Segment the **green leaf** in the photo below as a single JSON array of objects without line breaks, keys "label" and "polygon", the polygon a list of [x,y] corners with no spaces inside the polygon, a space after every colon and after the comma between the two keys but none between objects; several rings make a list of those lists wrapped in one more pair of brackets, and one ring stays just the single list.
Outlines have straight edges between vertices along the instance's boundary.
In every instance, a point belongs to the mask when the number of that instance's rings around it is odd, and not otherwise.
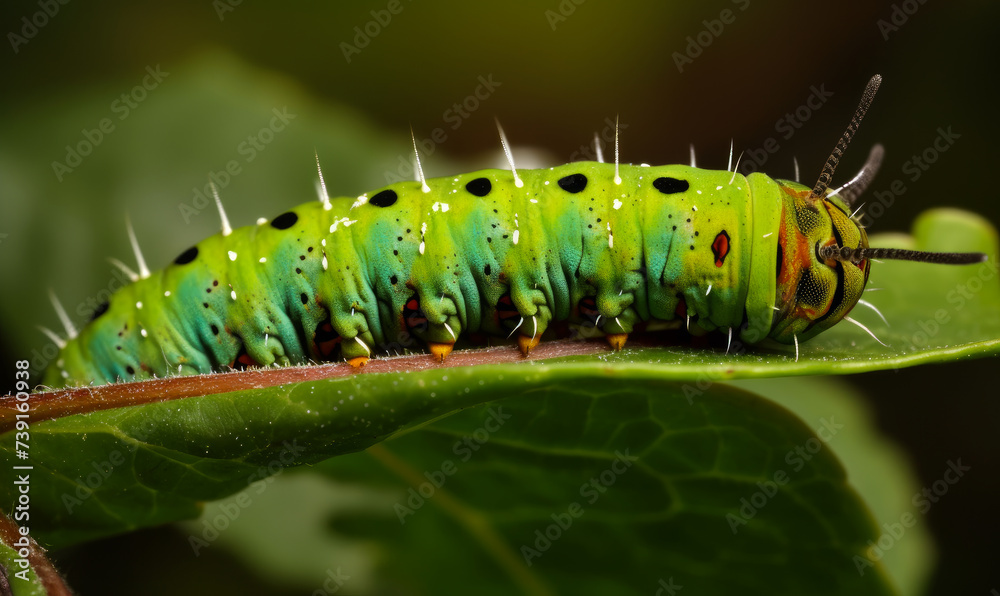
[{"label": "green leaf", "polygon": [[[180,400],[68,417],[39,424],[31,436],[33,534],[53,546],[198,514],[198,501],[217,499],[248,486],[266,487],[265,476],[284,467],[355,451],[455,409],[518,395],[435,423],[433,433],[413,433],[399,439],[401,447],[381,450],[383,460],[405,477],[442,469],[442,457],[464,457],[453,445],[456,438],[486,424],[491,407],[503,423],[490,445],[505,448],[510,461],[483,478],[460,475],[447,488],[491,496],[487,508],[500,516],[518,544],[531,545],[534,529],[546,529],[549,514],[570,514],[574,499],[593,514],[580,518],[580,535],[612,533],[612,544],[643,544],[623,576],[645,581],[658,579],[634,574],[633,564],[680,572],[707,589],[720,589],[736,582],[746,590],[759,589],[751,569],[784,569],[782,581],[765,580],[769,590],[801,591],[811,578],[822,578],[833,594],[849,585],[855,593],[887,593],[880,568],[859,576],[852,561],[876,535],[863,505],[846,483],[842,468],[798,420],[768,403],[719,386],[708,387],[693,400],[688,387],[638,375],[628,366],[539,365],[517,369],[489,366],[424,371],[405,375],[370,375]],[[613,479],[616,487],[591,504],[579,486],[613,468],[616,452],[639,457]],[[791,479],[775,497],[731,527],[726,513],[738,515],[741,502],[780,480],[780,470]],[[518,549],[485,529],[477,541],[500,545],[490,558],[505,560],[502,569],[517,578]],[[576,561],[582,553],[568,541],[537,563]],[[480,520],[458,506],[461,524],[477,531]],[[573,576],[559,573],[548,581],[574,586]],[[202,535],[190,543],[195,550],[209,546],[211,536]],[[13,453],[12,433],[5,434],[0,449]],[[815,571],[837,566],[844,570],[833,578]],[[788,456],[798,448],[810,450],[811,458]],[[393,453],[406,453],[406,463],[395,463]],[[419,524],[414,524],[411,540],[423,535]],[[521,578],[522,589],[534,583]]]},{"label": "green leaf", "polygon": [[[934,550],[926,518],[926,511],[920,511],[913,502],[921,489],[906,454],[896,445],[882,435],[867,402],[844,380],[827,377],[804,377],[787,379],[755,379],[732,382],[736,387],[762,395],[788,409],[804,420],[819,425],[822,419],[836,420],[844,428],[825,444],[842,463],[852,486],[870,509],[879,529],[879,539],[886,547],[870,553],[875,558],[879,558],[901,594],[922,594],[925,583],[934,567]],[[901,519],[907,516],[917,521],[901,528]]]},{"label": "green leaf", "polygon": [[[581,528],[604,517],[613,526],[614,511],[636,513],[625,518],[638,526],[617,537],[626,542],[659,534],[682,537],[700,555],[690,560],[671,550],[651,549],[646,563],[663,557],[676,568],[684,563],[703,565],[718,558],[736,566],[765,565],[772,555],[779,567],[807,552],[810,559],[850,560],[874,534],[862,504],[846,485],[840,465],[822,451],[794,474],[786,495],[760,513],[760,521],[733,536],[724,516],[782,468],[790,473],[783,455],[810,440],[808,429],[781,409],[719,387],[711,387],[690,403],[685,387],[635,376],[627,366],[572,367],[538,365],[513,376],[506,367],[472,367],[310,382],[264,391],[232,393],[73,416],[38,424],[31,437],[32,485],[33,533],[49,544],[64,544],[106,533],[197,515],[197,501],[213,500],[264,480],[268,467],[312,462],[364,448],[398,431],[462,407],[523,394],[492,406],[514,414],[501,427],[512,435],[512,464],[485,486],[498,508],[511,507],[511,525],[529,542],[540,512],[565,513],[574,493],[565,491],[566,481],[598,475],[612,465],[616,451],[639,456],[634,474],[623,473],[617,489],[601,499]],[[437,423],[450,432],[432,434],[425,460],[407,466],[420,470],[439,469],[427,461],[451,453],[455,437],[483,424],[481,408]],[[722,536],[735,544],[725,557],[715,551]],[[12,452],[12,432],[3,437],[2,450]],[[706,570],[699,581],[720,577]],[[525,518],[519,522],[516,512],[523,505]],[[459,476],[455,486],[466,484],[468,476]],[[556,550],[548,560],[563,560]],[[850,565],[848,576],[861,578]],[[700,519],[707,527],[695,531]],[[734,552],[748,553],[743,561]]]},{"label": "green leaf", "polygon": [[[508,423],[488,433],[481,411],[447,419],[385,444],[386,449],[332,459],[314,468],[330,478],[324,482],[311,470],[284,471],[265,486],[245,489],[239,495],[209,505],[199,521],[183,524],[190,535],[215,538],[209,547],[235,553],[251,568],[274,583],[312,589],[329,577],[318,570],[350,576],[348,587],[360,593],[377,591],[376,587],[394,581],[406,585],[432,585],[435,593],[462,591],[461,580],[474,573],[483,578],[498,575],[498,563],[488,555],[471,557],[465,552],[485,550],[472,533],[458,524],[453,499],[487,520],[502,519],[495,510],[533,503],[539,490],[522,490],[521,485],[537,486],[538,466],[528,468],[535,474],[522,473],[524,456],[512,461],[510,454],[535,450],[541,455],[552,448],[552,439],[524,441],[524,431]],[[848,384],[827,377],[740,381],[737,385],[768,396],[797,414],[809,427],[822,429],[828,440],[822,446],[840,459],[852,484],[871,508],[886,550],[873,552],[903,594],[919,594],[932,566],[932,550],[923,515],[914,509],[912,497],[920,491],[902,451],[881,437],[868,410]],[[573,408],[540,407],[545,403],[533,395],[525,397],[534,427],[565,412],[571,421]],[[455,559],[478,564],[451,584],[442,584],[456,574],[437,553],[458,544]],[[599,549],[607,533],[571,530],[576,549]],[[611,556],[632,556],[647,545],[632,540]],[[440,489],[431,487],[448,459],[456,465]],[[550,482],[563,492],[579,489],[579,477]],[[918,521],[898,534],[900,519],[908,513]],[[416,499],[417,509],[396,513],[396,504],[407,507],[410,498]],[[513,413],[507,399],[484,408],[501,406],[505,414]],[[420,472],[412,484],[396,471]],[[492,584],[508,588],[511,580],[501,577]],[[424,490],[428,499],[413,497],[409,490]],[[516,474],[512,486],[495,487]],[[477,449],[470,454],[465,448],[466,438]],[[612,590],[617,594],[625,590],[623,581]],[[617,569],[610,560],[599,569]],[[685,585],[680,574],[672,576],[677,584]],[[508,502],[496,507],[498,496]],[[651,564],[663,574],[669,569]],[[569,560],[571,571],[579,561]],[[831,437],[826,425],[837,430]]]},{"label": "green leaf", "polygon": [[[649,594],[668,584],[699,594],[893,594],[879,565],[856,567],[874,534],[869,517],[827,444],[787,411],[753,395],[719,385],[690,402],[679,384],[654,381],[624,384],[613,374],[596,373],[581,380],[586,390],[542,386],[503,400],[470,408],[357,454],[331,459],[317,468],[334,481],[325,483],[299,473],[279,477],[272,486],[244,490],[242,502],[233,498],[210,507],[202,519],[185,528],[214,547],[235,550],[267,577],[307,588],[325,579],[315,570],[330,567],[335,574],[349,576],[348,589],[376,593],[393,585],[413,593],[460,593],[475,585],[478,593],[584,593]],[[809,420],[834,444],[867,432],[850,421],[841,435],[836,413]]]},{"label": "green leaf", "polygon": [[[442,469],[442,452],[461,469],[441,490],[461,496],[455,506],[436,495],[435,512],[420,507],[404,519],[415,528],[390,534],[404,550],[419,548],[420,537],[435,534],[418,516],[447,515],[489,553],[489,534],[481,535],[478,524],[492,526],[531,563],[530,569],[557,593],[655,593],[663,581],[700,593],[892,593],[879,569],[860,575],[852,559],[863,552],[871,528],[864,507],[846,482],[843,469],[803,423],[768,402],[719,386],[697,401],[688,401],[682,386],[655,381],[624,384],[613,378],[594,379],[572,392],[531,392],[493,406],[474,409],[438,422],[426,433],[391,442],[375,458],[423,489],[427,472]],[[511,419],[489,438],[490,455],[470,454],[468,464],[459,463],[466,453],[455,443],[478,444],[476,429],[485,429],[499,406]],[[501,584],[494,554],[454,580],[456,588],[483,576]],[[413,563],[396,557],[387,558],[388,577],[413,575]],[[419,564],[441,566],[425,576],[422,592],[433,591],[432,580],[446,574],[446,557]],[[392,454],[405,454],[406,464],[394,463]],[[630,456],[638,458],[632,467],[620,463]],[[459,544],[453,548],[456,558],[465,549]],[[594,566],[588,571],[581,570],[582,560]],[[409,491],[404,502],[409,507],[414,493]]]}]

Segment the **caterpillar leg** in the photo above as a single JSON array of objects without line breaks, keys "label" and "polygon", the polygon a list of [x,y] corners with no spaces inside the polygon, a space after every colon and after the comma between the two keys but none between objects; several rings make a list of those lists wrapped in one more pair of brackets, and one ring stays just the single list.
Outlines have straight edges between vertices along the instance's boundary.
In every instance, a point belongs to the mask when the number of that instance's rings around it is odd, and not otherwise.
[{"label": "caterpillar leg", "polygon": [[356,336],[348,340],[344,340],[341,344],[342,354],[349,364],[355,368],[359,368],[365,365],[371,357],[371,349],[366,341],[363,340],[361,336]]},{"label": "caterpillar leg", "polygon": [[605,338],[614,351],[619,351],[623,349],[627,341],[628,337],[628,333],[610,333],[605,335]]},{"label": "caterpillar leg", "polygon": [[492,306],[488,316],[484,317],[484,327],[487,332],[501,337],[512,338],[517,333],[517,342],[522,355],[527,356],[540,342],[541,333],[538,328],[539,321],[537,317],[523,315],[515,304],[509,291],[500,296]]},{"label": "caterpillar leg", "polygon": [[428,349],[431,353],[433,359],[440,362],[444,362],[445,358],[451,353],[456,342],[458,334],[461,330],[460,323],[456,317],[452,316],[442,323],[429,323],[425,332],[419,335],[426,344]]},{"label": "caterpillar leg", "polygon": [[455,342],[438,342],[428,341],[427,343],[429,351],[431,352],[433,358],[438,361],[443,362],[448,355],[452,352]]},{"label": "caterpillar leg", "polygon": [[454,301],[445,296],[435,297],[421,294],[417,292],[411,296],[403,306],[402,314],[403,322],[408,332],[424,342],[433,359],[442,363],[452,351],[462,327],[459,319],[454,311]]},{"label": "caterpillar leg", "polygon": [[262,367],[269,367],[273,365],[284,366],[290,365],[291,361],[285,352],[285,347],[278,338],[265,333],[261,339],[242,340],[242,345],[235,360],[230,364],[230,368],[239,369]]},{"label": "caterpillar leg", "polygon": [[515,329],[519,334],[517,340],[518,346],[523,356],[527,357],[532,349],[538,345],[552,318],[552,313],[545,301],[545,296],[541,291],[520,287],[513,287],[511,290],[510,299],[519,316],[519,322]]},{"label": "caterpillar leg", "polygon": [[379,345],[380,341],[372,332],[372,322],[378,323],[377,316],[365,312],[357,302],[353,302],[338,313],[332,309],[328,327],[325,321],[321,322],[317,328],[315,341],[325,343],[329,348],[327,353],[333,353],[334,348],[339,347],[340,356],[355,368],[359,368],[365,365],[372,356],[373,352],[373,346]]},{"label": "caterpillar leg", "polygon": [[607,321],[602,328],[605,334],[605,338],[613,350],[618,351],[622,350],[627,342],[628,336],[633,330],[635,325],[642,320],[635,309],[631,307],[624,308],[617,316],[609,317]]},{"label": "caterpillar leg", "polygon": [[519,348],[523,356],[527,357],[532,349],[536,347],[540,342],[540,335],[530,336],[521,334],[517,339]]},{"label": "caterpillar leg", "polygon": [[520,329],[520,333],[517,339],[519,348],[523,356],[527,357],[532,349],[540,343],[542,335],[545,331],[551,318],[551,314],[547,306],[539,306],[536,310],[536,314],[522,317],[521,322],[515,330]]}]

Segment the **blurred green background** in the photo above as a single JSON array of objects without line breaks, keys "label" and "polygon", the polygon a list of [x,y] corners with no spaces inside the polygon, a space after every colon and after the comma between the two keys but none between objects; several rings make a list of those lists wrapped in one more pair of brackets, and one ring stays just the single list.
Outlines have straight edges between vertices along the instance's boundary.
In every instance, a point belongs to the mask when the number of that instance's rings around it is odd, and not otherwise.
[{"label": "blurred green background", "polygon": [[[354,195],[382,185],[410,155],[409,127],[423,140],[440,128],[446,139],[426,145],[422,161],[429,177],[476,167],[496,158],[495,116],[502,122],[522,164],[557,164],[575,158],[618,114],[622,123],[622,161],[654,163],[687,162],[689,142],[696,144],[699,166],[725,168],[731,138],[739,151],[759,151],[770,136],[781,146],[759,169],[777,177],[791,177],[796,156],[806,183],[814,181],[872,73],[883,74],[883,87],[835,178],[841,183],[853,176],[875,141],[886,145],[887,159],[866,200],[901,179],[907,190],[871,224],[872,231],[907,230],[915,215],[932,206],[964,207],[1000,224],[1000,208],[991,182],[1000,134],[995,107],[998,3],[983,0],[825,3],[753,0],[696,2],[514,1],[496,4],[449,1],[230,2],[203,0],[153,4],[118,1],[58,4],[58,13],[44,17],[44,2],[7,1],[1,10],[7,46],[0,50],[4,85],[0,103],[0,333],[0,362],[29,357],[46,343],[34,325],[59,326],[46,298],[47,287],[56,290],[79,324],[86,318],[78,307],[112,283],[108,255],[133,263],[123,223],[129,213],[152,268],[160,267],[189,245],[218,230],[213,208],[193,216],[194,190],[233,159],[240,169],[221,190],[234,226],[315,198],[312,147],[319,151],[331,195]],[[849,379],[870,401],[885,432],[905,446],[925,487],[941,477],[947,460],[961,457],[974,470],[927,513],[940,550],[931,594],[988,594],[998,588],[1000,464],[994,427],[1000,418],[995,381],[996,359],[854,376]],[[89,569],[98,576],[136,557],[136,544],[160,553],[186,549],[181,536],[161,529],[102,543],[99,549],[74,553],[61,563],[83,586]],[[51,162],[66,160],[66,145],[78,145],[105,117],[115,126],[74,170],[58,179]],[[243,144],[285,106],[296,118],[257,151]],[[947,128],[961,135],[917,177],[912,163]],[[156,66],[168,74],[148,90],[133,91]],[[782,120],[795,111],[807,116],[786,140]],[[803,108],[815,87],[832,94],[815,110]],[[376,23],[390,7],[397,11],[385,25]],[[367,26],[374,38],[357,37]]]}]

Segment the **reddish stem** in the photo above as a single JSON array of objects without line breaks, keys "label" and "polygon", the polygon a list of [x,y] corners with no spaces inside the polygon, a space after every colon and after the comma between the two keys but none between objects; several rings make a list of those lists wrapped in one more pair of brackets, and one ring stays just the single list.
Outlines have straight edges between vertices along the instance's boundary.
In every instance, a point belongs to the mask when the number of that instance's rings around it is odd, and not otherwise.
[{"label": "reddish stem", "polygon": [[[343,363],[259,369],[170,378],[32,393],[29,401],[31,422],[108,409],[251,389],[256,389],[314,380],[352,376],[356,374],[389,373],[490,364],[513,363],[575,355],[606,353],[609,349],[604,342],[571,340],[544,342],[533,349],[527,359],[515,348],[506,346],[480,349],[455,351],[442,364],[425,353],[394,357],[375,358],[359,369]],[[0,434],[13,430],[16,422],[17,402],[14,395],[0,396]]]},{"label": "reddish stem", "polygon": [[[28,554],[27,559],[31,567],[40,580],[48,596],[73,596],[71,591],[50,561],[45,555],[45,550],[41,547],[29,536],[24,536],[28,542]],[[18,551],[21,547],[15,545],[22,537],[17,524],[2,512],[0,512],[0,541]],[[8,579],[12,585],[22,581],[14,576],[15,570],[8,569]]]}]

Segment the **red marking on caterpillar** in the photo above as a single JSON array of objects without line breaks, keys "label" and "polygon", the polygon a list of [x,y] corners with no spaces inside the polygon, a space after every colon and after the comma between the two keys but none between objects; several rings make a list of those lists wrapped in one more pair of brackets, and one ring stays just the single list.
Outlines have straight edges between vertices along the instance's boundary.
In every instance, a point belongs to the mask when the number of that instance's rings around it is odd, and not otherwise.
[{"label": "red marking on caterpillar", "polygon": [[726,231],[722,231],[717,235],[712,244],[711,248],[715,258],[715,266],[721,268],[723,265],[725,260],[729,253],[730,247],[730,239],[728,234]]}]

